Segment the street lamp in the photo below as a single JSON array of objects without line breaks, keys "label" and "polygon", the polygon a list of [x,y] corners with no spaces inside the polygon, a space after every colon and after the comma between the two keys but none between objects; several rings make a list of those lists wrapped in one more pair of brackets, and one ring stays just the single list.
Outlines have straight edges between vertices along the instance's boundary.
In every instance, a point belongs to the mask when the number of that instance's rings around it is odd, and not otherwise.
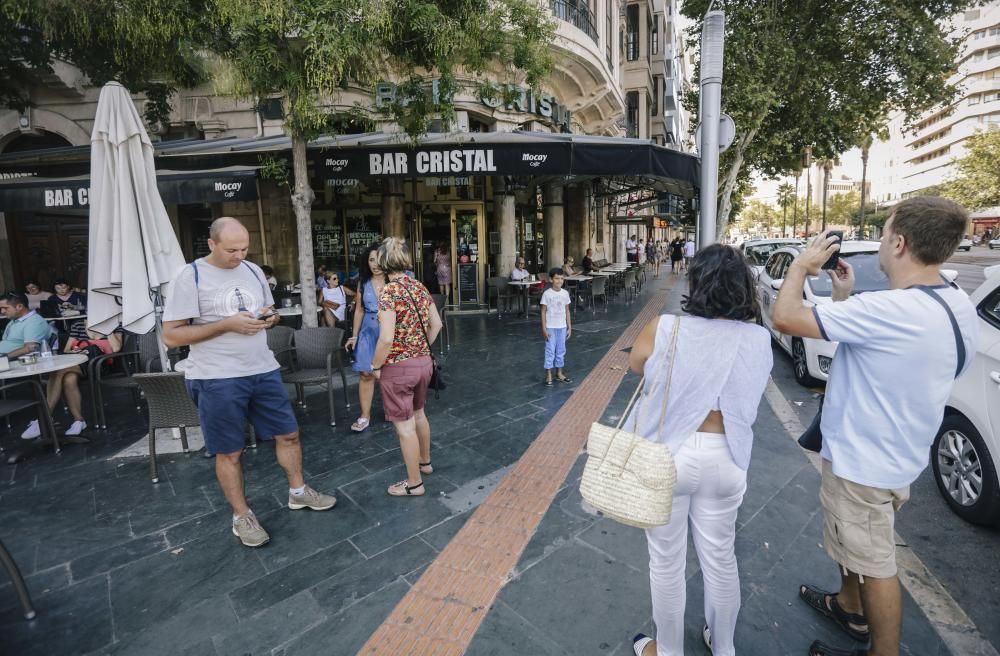
[{"label": "street lamp", "polygon": [[823,194],[822,221],[822,231],[825,232],[827,227],[827,207],[828,187],[833,165],[833,161],[830,159],[826,159],[823,164],[824,179]]},{"label": "street lamp", "polygon": [[701,36],[700,63],[700,144],[699,153],[701,160],[701,209],[698,246],[702,248],[716,242],[716,228],[718,205],[718,181],[720,149],[721,91],[725,34],[725,15],[723,11],[713,10],[705,14]]},{"label": "street lamp", "polygon": [[807,178],[807,193],[805,211],[805,236],[808,240],[809,235],[810,219],[810,211],[812,187],[811,182],[812,150],[811,146],[807,146],[804,151],[803,158],[803,168],[805,169]]},{"label": "street lamp", "polygon": [[794,238],[796,234],[797,208],[798,194],[799,184],[799,180],[801,176],[801,168],[795,172],[795,191],[793,209],[793,225],[792,238]]}]

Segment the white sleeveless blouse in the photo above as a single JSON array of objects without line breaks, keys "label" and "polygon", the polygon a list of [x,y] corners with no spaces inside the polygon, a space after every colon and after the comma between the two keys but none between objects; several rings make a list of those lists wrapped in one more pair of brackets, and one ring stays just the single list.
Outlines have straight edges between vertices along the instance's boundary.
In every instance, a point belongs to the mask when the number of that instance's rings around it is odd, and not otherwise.
[{"label": "white sleeveless blouse", "polygon": [[[735,463],[745,471],[749,466],[753,439],[752,426],[773,365],[770,336],[766,329],[754,324],[720,319],[712,320],[691,316],[661,315],[653,352],[644,367],[646,383],[634,409],[626,420],[625,428],[651,440],[666,444],[675,454],[691,434],[695,432],[713,408],[721,409],[728,444]],[[660,424],[669,365],[670,342],[675,320],[680,322],[666,414],[661,430]]]}]

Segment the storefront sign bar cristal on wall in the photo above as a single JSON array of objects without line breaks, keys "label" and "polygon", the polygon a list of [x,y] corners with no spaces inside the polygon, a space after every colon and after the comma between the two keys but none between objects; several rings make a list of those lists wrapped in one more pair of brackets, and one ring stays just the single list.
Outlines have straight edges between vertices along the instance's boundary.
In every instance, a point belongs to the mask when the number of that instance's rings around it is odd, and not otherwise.
[{"label": "storefront sign bar cristal on wall", "polygon": [[[497,109],[504,105],[505,111],[533,114],[566,132],[571,130],[572,112],[560,104],[554,96],[546,94],[536,94],[531,89],[512,85],[492,83],[495,93],[478,92],[478,101],[489,109]],[[375,94],[375,106],[381,109],[388,104],[396,101],[399,93],[397,85],[387,82],[382,82],[376,85]],[[442,93],[439,80],[431,80],[430,88],[432,102],[436,107],[440,102]],[[504,103],[504,98],[512,98],[512,102]],[[410,99],[404,98],[401,103],[407,104]]]},{"label": "storefront sign bar cristal on wall", "polygon": [[319,159],[329,179],[406,176],[427,177],[484,175],[564,174],[569,168],[571,158],[569,145],[556,143],[524,143],[497,145],[478,145],[471,142],[452,146],[421,146],[412,149],[404,146],[329,151]]}]

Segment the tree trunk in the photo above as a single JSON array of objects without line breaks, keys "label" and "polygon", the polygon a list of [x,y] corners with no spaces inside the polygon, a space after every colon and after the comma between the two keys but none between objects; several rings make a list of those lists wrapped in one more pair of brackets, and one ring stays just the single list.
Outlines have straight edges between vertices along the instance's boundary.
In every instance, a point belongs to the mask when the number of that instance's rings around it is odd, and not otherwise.
[{"label": "tree trunk", "polygon": [[301,287],[302,327],[314,327],[318,326],[313,249],[313,244],[311,224],[311,207],[315,197],[309,182],[307,159],[307,143],[304,137],[292,134],[292,144],[294,187],[291,199],[296,219],[298,249],[299,253],[299,274]]},{"label": "tree trunk", "polygon": [[729,168],[719,201],[719,208],[717,216],[717,240],[720,241],[729,224],[732,207],[732,195],[741,169],[744,161],[744,154],[747,147],[755,137],[759,129],[759,125],[755,125],[744,134],[738,141],[736,146],[737,150],[735,158]]},{"label": "tree trunk", "polygon": [[861,194],[860,210],[859,239],[865,240],[865,212],[866,184],[867,170],[869,155],[869,148],[866,144],[862,149],[862,160],[863,166],[862,171]]}]

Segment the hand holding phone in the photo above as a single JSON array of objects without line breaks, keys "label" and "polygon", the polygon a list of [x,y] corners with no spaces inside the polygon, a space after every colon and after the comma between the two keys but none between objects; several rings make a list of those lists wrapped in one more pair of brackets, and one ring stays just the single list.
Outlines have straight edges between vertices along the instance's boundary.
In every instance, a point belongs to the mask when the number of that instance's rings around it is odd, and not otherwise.
[{"label": "hand holding phone", "polygon": [[259,315],[257,318],[259,320],[266,320],[278,315],[277,310],[272,309],[264,314]]},{"label": "hand holding phone", "polygon": [[[826,262],[820,267],[824,270],[832,270],[836,268],[840,255],[839,248],[838,251],[834,252]],[[844,232],[841,230],[835,230],[828,233],[827,237],[836,237],[838,243],[842,245]]]}]

